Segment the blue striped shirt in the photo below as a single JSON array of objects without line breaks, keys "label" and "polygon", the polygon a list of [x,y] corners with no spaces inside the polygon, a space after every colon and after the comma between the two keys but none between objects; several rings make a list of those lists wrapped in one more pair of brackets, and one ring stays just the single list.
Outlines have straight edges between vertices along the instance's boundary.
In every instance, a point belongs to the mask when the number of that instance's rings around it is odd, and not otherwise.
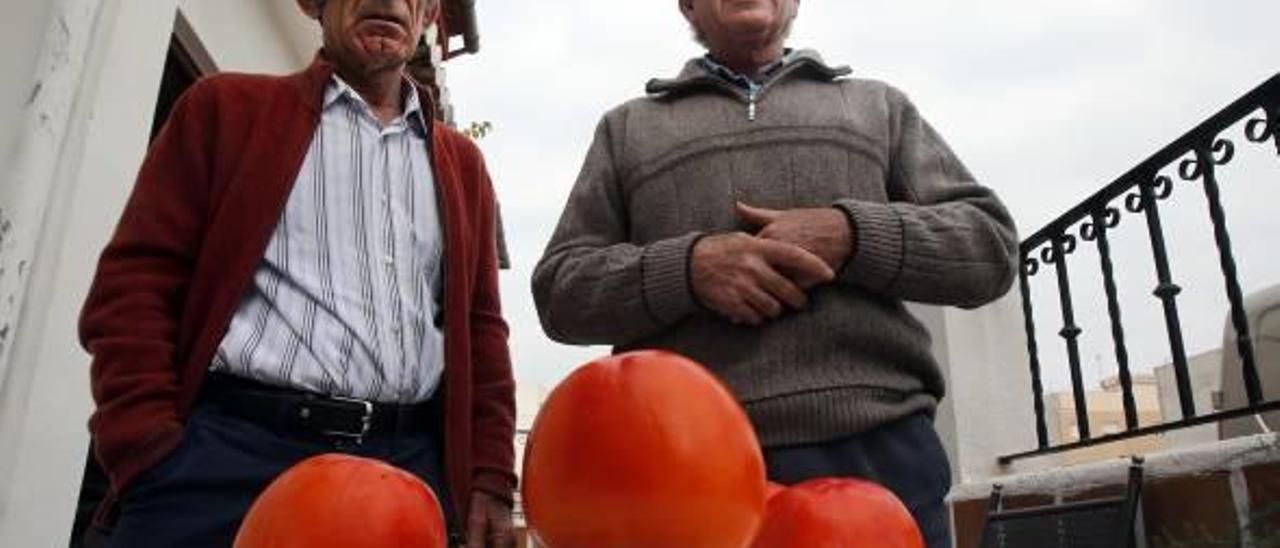
[{"label": "blue striped shirt", "polygon": [[321,119],[281,218],[252,281],[216,353],[210,368],[274,385],[382,402],[411,403],[428,400],[438,384],[443,368],[443,334],[440,326],[442,233],[426,139],[429,120],[421,108],[415,87],[406,83],[404,115],[383,126],[360,95],[335,75],[326,89]]}]

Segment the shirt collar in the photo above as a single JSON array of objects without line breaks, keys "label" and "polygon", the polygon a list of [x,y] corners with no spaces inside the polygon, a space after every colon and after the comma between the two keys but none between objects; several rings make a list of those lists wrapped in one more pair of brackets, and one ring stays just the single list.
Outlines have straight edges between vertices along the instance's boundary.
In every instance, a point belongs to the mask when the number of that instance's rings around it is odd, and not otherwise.
[{"label": "shirt collar", "polygon": [[699,59],[705,69],[711,74],[739,87],[749,90],[756,88],[769,79],[771,75],[791,61],[795,51],[787,48],[782,57],[767,65],[759,71],[757,79],[753,79],[719,62],[709,53]]},{"label": "shirt collar", "polygon": [[[769,67],[772,71],[765,77],[765,83],[784,77],[805,78],[825,82],[831,82],[851,74],[851,69],[846,66],[828,66],[818,53],[810,49],[789,50],[783,57],[782,64],[776,67]],[[709,81],[716,82],[733,82],[712,72],[706,60],[700,56],[689,60],[675,78],[652,78],[645,86],[646,93],[653,95],[688,92],[707,85]],[[727,85],[736,85],[751,93],[752,87],[743,87],[739,84],[730,83]],[[752,83],[757,89],[763,86]]]},{"label": "shirt collar", "polygon": [[[427,121],[423,112],[417,87],[407,78],[403,78],[402,83],[402,92],[405,96],[403,115],[397,120],[408,120],[413,127],[420,131],[424,131],[427,127]],[[370,109],[365,99],[347,83],[335,72],[332,76],[325,90],[323,105],[323,109],[327,110],[341,99],[351,101],[365,109]]]}]

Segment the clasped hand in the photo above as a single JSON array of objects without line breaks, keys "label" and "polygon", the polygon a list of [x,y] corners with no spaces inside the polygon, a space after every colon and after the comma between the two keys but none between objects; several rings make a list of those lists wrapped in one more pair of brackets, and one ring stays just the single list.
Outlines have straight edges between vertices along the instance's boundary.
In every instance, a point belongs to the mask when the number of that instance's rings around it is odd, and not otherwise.
[{"label": "clasped hand", "polygon": [[814,287],[832,281],[852,252],[852,229],[844,213],[834,208],[814,208],[783,210],[770,210],[737,203],[738,216],[758,230],[753,234],[739,232],[703,237],[693,248],[691,260],[691,285],[696,298],[706,307],[736,324],[758,325],[781,316],[788,310],[803,310],[808,304],[808,291]]}]

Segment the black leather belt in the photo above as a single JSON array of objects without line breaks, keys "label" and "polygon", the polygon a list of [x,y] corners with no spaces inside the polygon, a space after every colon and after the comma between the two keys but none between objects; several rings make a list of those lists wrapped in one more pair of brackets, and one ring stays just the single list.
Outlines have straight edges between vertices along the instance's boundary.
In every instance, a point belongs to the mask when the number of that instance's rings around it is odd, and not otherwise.
[{"label": "black leather belt", "polygon": [[275,431],[325,437],[361,444],[367,435],[438,431],[441,427],[441,413],[435,399],[423,403],[406,405],[380,403],[364,400],[326,395],[270,385],[227,374],[214,372],[208,375],[201,398],[216,405],[225,412]]}]

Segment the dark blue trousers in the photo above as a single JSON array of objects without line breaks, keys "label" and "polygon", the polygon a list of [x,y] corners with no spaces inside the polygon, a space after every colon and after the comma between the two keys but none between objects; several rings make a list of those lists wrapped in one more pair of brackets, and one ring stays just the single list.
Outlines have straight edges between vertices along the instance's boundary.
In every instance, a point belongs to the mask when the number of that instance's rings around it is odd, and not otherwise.
[{"label": "dark blue trousers", "polygon": [[372,435],[366,437],[362,445],[332,442],[321,438],[306,438],[270,431],[252,422],[226,414],[212,404],[203,403],[198,405],[189,419],[184,439],[178,448],[156,466],[137,479],[121,498],[120,518],[106,542],[110,548],[230,548],[240,523],[252,503],[274,478],[297,462],[319,454],[338,452],[382,460],[413,473],[430,485],[445,507],[446,520],[456,523],[445,484],[439,439],[428,434]]},{"label": "dark blue trousers", "polygon": [[903,501],[918,523],[929,548],[947,548],[951,547],[948,514],[944,499],[950,488],[951,476],[949,461],[929,417],[923,414],[917,414],[862,434],[815,444],[769,448],[764,451],[769,479],[787,486],[818,477],[855,477],[873,481],[891,490]]}]

